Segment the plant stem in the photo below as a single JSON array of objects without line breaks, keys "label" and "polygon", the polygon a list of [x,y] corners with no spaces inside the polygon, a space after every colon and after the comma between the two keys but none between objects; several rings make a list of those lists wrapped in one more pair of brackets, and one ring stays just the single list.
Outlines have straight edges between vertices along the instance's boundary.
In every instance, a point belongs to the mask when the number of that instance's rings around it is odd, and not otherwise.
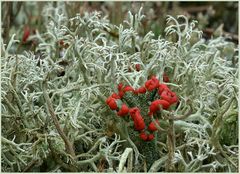
[{"label": "plant stem", "polygon": [[230,163],[236,168],[237,168],[237,166],[230,158],[225,152],[222,147],[219,141],[220,131],[220,130],[222,127],[223,123],[223,119],[227,112],[230,108],[231,105],[234,100],[233,98],[228,100],[230,101],[225,105],[227,105],[223,110],[223,111],[218,113],[218,115],[213,122],[213,128],[212,132],[213,132],[211,137],[210,140],[210,141],[215,148],[220,151],[220,153],[224,156],[226,160]]},{"label": "plant stem", "polygon": [[[175,149],[175,136],[174,125],[174,121],[171,119],[170,119],[169,122],[169,126],[167,138],[168,155],[168,160],[166,162],[166,171],[169,172],[173,172],[175,171],[175,167],[173,162]],[[173,117],[173,115],[171,115],[171,117],[172,119]]]},{"label": "plant stem", "polygon": [[60,126],[59,122],[56,115],[55,114],[52,103],[50,99],[48,94],[47,93],[47,81],[48,73],[46,77],[43,81],[43,92],[44,98],[46,102],[46,106],[49,112],[51,117],[53,120],[53,122],[57,130],[64,142],[67,150],[74,160],[75,156],[75,152],[73,146],[73,145],[69,140],[67,136],[65,134]]}]

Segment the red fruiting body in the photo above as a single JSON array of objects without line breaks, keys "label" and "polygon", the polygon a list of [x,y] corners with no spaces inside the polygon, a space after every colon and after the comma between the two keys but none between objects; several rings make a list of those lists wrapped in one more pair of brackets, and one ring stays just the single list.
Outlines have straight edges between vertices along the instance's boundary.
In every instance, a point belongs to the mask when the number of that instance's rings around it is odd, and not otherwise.
[{"label": "red fruiting body", "polygon": [[141,87],[138,89],[138,93],[144,94],[145,92],[146,94],[146,88],[145,87]]},{"label": "red fruiting body", "polygon": [[145,125],[144,120],[140,114],[140,113],[137,112],[134,117],[134,126],[136,130],[140,131],[144,129],[145,127]]},{"label": "red fruiting body", "polygon": [[118,94],[114,93],[111,95],[111,97],[116,99],[120,99],[120,96]]},{"label": "red fruiting body", "polygon": [[[152,76],[146,83],[145,81],[145,86],[143,86],[137,89],[134,89],[130,86],[124,86],[122,83],[118,84],[118,93],[113,93],[106,101],[106,102],[112,110],[118,110],[117,115],[121,117],[129,114],[134,122],[134,126],[135,130],[140,132],[139,137],[144,141],[151,141],[155,138],[153,134],[149,134],[146,132],[144,132],[145,128],[145,125],[144,118],[141,114],[140,110],[138,107],[128,108],[128,106],[124,103],[121,100],[127,91],[128,92],[132,92],[135,94],[143,94],[147,92],[148,91],[146,90],[151,91],[155,89],[158,89],[158,93],[160,98],[153,101],[149,107],[149,111],[148,115],[152,117],[154,113],[155,113],[161,109],[168,109],[172,103],[178,103],[178,99],[175,93],[170,90],[166,84],[160,84],[158,79],[154,76]],[[159,124],[158,120],[150,122],[150,123],[147,128],[148,128],[148,132],[153,132],[157,130],[157,125],[160,125]],[[169,79],[165,73],[164,72],[163,77],[163,81],[168,83]],[[136,65],[136,69],[140,69],[140,65]],[[130,96],[133,97],[135,96]],[[150,101],[145,101],[148,102]]]},{"label": "red fruiting body", "polygon": [[159,84],[159,83],[158,79],[154,76],[152,76],[152,78],[146,82],[145,81],[145,86],[147,90],[152,91],[154,89],[158,88]]},{"label": "red fruiting body", "polygon": [[125,88],[124,86],[123,92],[127,92],[130,91],[134,92],[134,89],[130,86],[126,86]]},{"label": "red fruiting body", "polygon": [[154,135],[153,134],[149,134],[151,135],[148,135],[148,141],[150,141],[154,139]]},{"label": "red fruiting body", "polygon": [[161,105],[163,109],[168,109],[168,108],[170,105],[168,101],[162,100],[156,100],[152,102],[150,106],[150,113],[154,113],[159,110],[160,110],[160,106],[158,105]]},{"label": "red fruiting body", "polygon": [[135,129],[139,131],[143,130],[145,127],[144,119],[142,117],[140,113],[140,112],[139,108],[135,107],[133,109],[132,107],[129,111],[130,115],[134,122]]},{"label": "red fruiting body", "polygon": [[24,28],[24,32],[22,40],[24,44],[25,43],[30,35],[30,27],[28,26]]},{"label": "red fruiting body", "polygon": [[129,109],[126,104],[123,104],[121,108],[117,113],[117,115],[122,116],[124,116],[128,114],[129,110]]},{"label": "red fruiting body", "polygon": [[68,48],[69,46],[70,45],[66,43],[62,40],[60,40],[59,43],[60,47],[64,48]]},{"label": "red fruiting body", "polygon": [[154,139],[154,135],[153,134],[149,134],[149,135],[144,132],[141,132],[139,135],[140,138],[145,141],[150,141]]},{"label": "red fruiting body", "polygon": [[167,101],[171,104],[170,105],[177,102],[178,100],[178,99],[175,93],[174,92],[165,90],[165,91],[162,92],[160,96],[162,97],[160,98]]},{"label": "red fruiting body", "polygon": [[129,111],[130,115],[134,121],[134,118],[137,112],[138,113],[140,114],[140,112],[139,108],[135,107],[134,108],[130,108]]},{"label": "red fruiting body", "polygon": [[133,92],[134,94],[138,94],[138,89],[135,89]]},{"label": "red fruiting body", "polygon": [[108,96],[108,100],[107,98],[106,102],[112,110],[116,110],[118,107],[117,108],[117,104],[115,100],[115,99],[110,96],[109,98]]},{"label": "red fruiting body", "polygon": [[121,99],[124,95],[124,92],[123,91],[119,91],[118,95]]},{"label": "red fruiting body", "polygon": [[123,89],[123,85],[124,84],[120,83],[118,85],[118,94],[121,99],[124,95]]},{"label": "red fruiting body", "polygon": [[145,87],[141,87],[137,89],[134,91],[134,94],[142,94],[146,93],[146,88]]},{"label": "red fruiting body", "polygon": [[[157,129],[157,127],[156,127],[154,122],[153,121],[149,124],[148,129],[148,130],[152,131],[156,131]],[[156,123],[159,125],[158,119],[157,121],[156,119]]]},{"label": "red fruiting body", "polygon": [[170,90],[167,85],[163,84],[159,84],[159,88],[158,93],[160,96],[162,92],[166,90],[166,91],[170,91]]},{"label": "red fruiting body", "polygon": [[59,43],[61,46],[64,46],[64,41],[62,40],[60,40]]},{"label": "red fruiting body", "polygon": [[163,77],[163,81],[167,83],[168,82],[170,81],[169,78],[165,72],[164,71]]},{"label": "red fruiting body", "polygon": [[140,135],[139,135],[142,140],[147,141],[148,137],[148,136],[145,132],[141,132]]},{"label": "red fruiting body", "polygon": [[141,67],[141,65],[139,64],[137,64],[135,65],[136,71],[140,71]]}]

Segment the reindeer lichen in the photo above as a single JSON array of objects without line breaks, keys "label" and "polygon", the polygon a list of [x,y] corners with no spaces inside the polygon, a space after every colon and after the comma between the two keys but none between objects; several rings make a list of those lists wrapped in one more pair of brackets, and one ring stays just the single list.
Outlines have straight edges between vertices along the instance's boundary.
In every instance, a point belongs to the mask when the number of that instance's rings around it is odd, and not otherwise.
[{"label": "reindeer lichen", "polygon": [[[76,14],[74,18],[69,18],[63,3],[57,3],[56,7],[49,3],[44,9],[43,14],[46,29],[45,33],[37,32],[28,39],[38,42],[35,51],[17,52],[18,40],[14,34],[8,43],[3,40],[1,46],[1,85],[2,145],[1,156],[3,172],[39,172],[46,168],[48,172],[157,172],[161,171],[170,172],[238,172],[238,63],[237,46],[220,36],[209,40],[204,39],[197,27],[197,21],[190,21],[187,17],[180,15],[175,18],[169,15],[166,21],[168,25],[165,30],[167,36],[160,36],[155,39],[153,32],[149,31],[146,35],[142,35],[141,21],[144,17],[141,12],[142,7],[137,14],[128,13],[128,19],[118,26],[111,24],[107,17],[103,17],[100,12],[85,13],[84,15]],[[157,90],[148,92],[146,96],[139,94],[137,98],[133,92],[143,86],[153,75],[161,84],[165,84],[177,95],[178,101],[169,108],[163,109],[164,105],[160,102],[156,103],[157,110],[153,117],[147,116],[152,101],[161,100],[165,97],[159,98]],[[151,129],[155,131],[153,142],[133,130],[134,124],[129,113],[122,118],[116,114],[121,108],[125,101],[129,108],[137,106],[146,120],[146,127],[153,121]],[[113,93],[117,93],[119,83],[132,87],[133,91],[127,92],[122,104],[119,100],[118,111],[111,110],[105,100]],[[153,118],[158,117],[159,123]]]}]

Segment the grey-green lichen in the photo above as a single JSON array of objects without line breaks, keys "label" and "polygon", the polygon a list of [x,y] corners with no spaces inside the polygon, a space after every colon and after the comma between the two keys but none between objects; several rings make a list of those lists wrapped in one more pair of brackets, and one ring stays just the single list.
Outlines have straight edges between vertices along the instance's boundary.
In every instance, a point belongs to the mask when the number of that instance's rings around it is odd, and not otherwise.
[{"label": "grey-green lichen", "polygon": [[[109,109],[105,102],[106,98],[117,89],[117,84],[122,83],[138,88],[144,84],[148,77],[154,74],[162,81],[163,72],[167,72],[170,79],[168,85],[178,95],[180,103],[175,110],[161,112],[165,119],[160,125],[164,130],[158,132],[157,143],[157,150],[160,158],[154,162],[150,168],[150,172],[164,171],[183,172],[238,172],[238,62],[237,47],[222,37],[205,40],[196,26],[197,21],[189,21],[186,17],[181,15],[176,18],[167,16],[168,27],[165,29],[166,37],[160,36],[154,40],[154,34],[150,31],[144,36],[140,35],[142,15],[140,10],[136,15],[129,12],[127,20],[119,26],[111,25],[106,17],[102,17],[99,12],[85,13],[84,17],[76,13],[76,17],[69,19],[62,3],[58,3],[56,8],[50,4],[44,8],[43,15],[45,19],[46,33],[37,33],[30,38],[38,42],[35,52],[27,51],[20,54],[14,53],[19,42],[14,34],[8,44],[2,41],[1,46],[1,84],[2,148],[1,153],[2,171],[7,172],[41,171],[44,167],[53,172],[59,171],[66,172],[97,172],[101,171],[108,172],[142,172],[147,170],[142,160],[142,155],[126,129],[125,122]],[[58,43],[62,40],[68,47],[60,49]],[[137,63],[141,65],[140,72],[133,69]]]}]

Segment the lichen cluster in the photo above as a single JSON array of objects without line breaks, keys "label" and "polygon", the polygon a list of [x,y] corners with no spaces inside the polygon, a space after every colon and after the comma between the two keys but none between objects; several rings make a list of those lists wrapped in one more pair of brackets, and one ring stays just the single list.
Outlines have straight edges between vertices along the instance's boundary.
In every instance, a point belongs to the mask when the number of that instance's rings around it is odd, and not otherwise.
[{"label": "lichen cluster", "polygon": [[[86,13],[82,16],[78,14],[72,18],[67,17],[64,4],[60,3],[55,8],[50,4],[45,7],[42,14],[45,20],[46,32],[41,34],[37,30],[26,39],[26,32],[23,38],[25,42],[36,42],[36,48],[34,52],[26,51],[20,54],[16,52],[19,42],[14,34],[8,44],[2,39],[1,48],[1,88],[2,140],[1,153],[2,171],[9,172],[22,172],[27,171],[38,172],[46,170],[53,172],[145,172],[165,171],[170,172],[238,172],[238,65],[237,46],[222,37],[205,40],[196,26],[197,21],[189,21],[186,17],[181,15],[175,18],[171,16],[166,17],[168,26],[165,30],[166,36],[160,36],[155,39],[153,32],[149,31],[146,35],[141,35],[141,22],[144,17],[141,13],[133,14],[129,12],[128,17],[121,25],[117,26],[110,23],[106,17],[102,17],[100,12]],[[123,106],[118,108],[119,116],[109,106],[106,102],[107,98],[118,91],[117,85],[121,83],[134,89],[139,89],[153,76],[168,87],[177,95],[178,101],[170,109],[164,109],[164,104],[159,102],[163,97],[150,99],[143,97],[134,101],[133,93],[127,92],[125,98],[129,108],[136,106],[142,109],[140,113],[149,119],[147,125],[152,121],[148,115],[149,107],[154,100],[158,101],[151,109],[159,119],[159,124],[154,132],[154,141],[143,141],[133,128],[136,121],[126,121],[120,115],[125,115]],[[152,162],[146,161],[154,155]],[[134,111],[133,118],[137,115]]]}]

